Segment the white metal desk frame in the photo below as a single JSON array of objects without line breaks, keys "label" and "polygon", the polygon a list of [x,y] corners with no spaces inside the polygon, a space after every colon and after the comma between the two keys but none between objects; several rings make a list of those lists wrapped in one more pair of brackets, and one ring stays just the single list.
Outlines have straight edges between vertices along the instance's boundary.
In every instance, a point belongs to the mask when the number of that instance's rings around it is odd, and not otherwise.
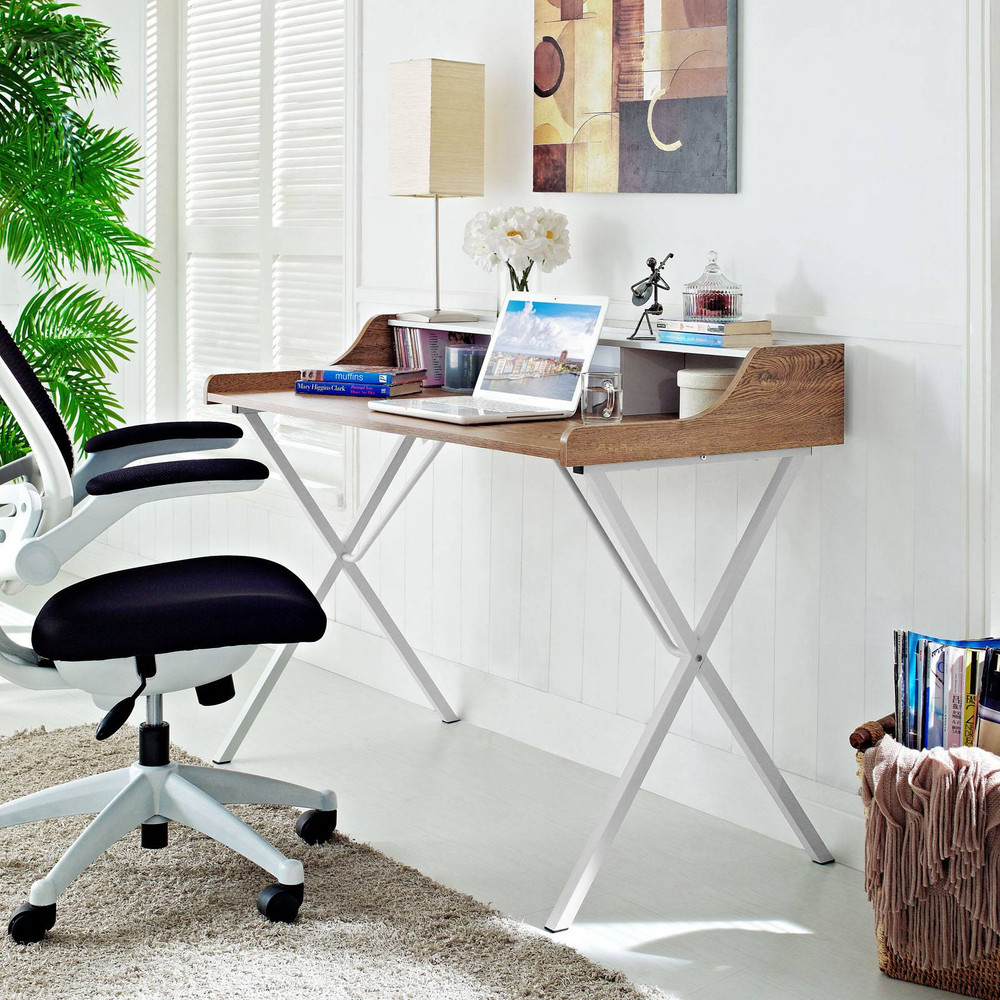
[{"label": "white metal desk frame", "polygon": [[[552,932],[570,927],[686,695],[697,678],[812,860],[822,864],[834,859],[713,664],[708,653],[805,457],[812,448],[780,451],[703,456],[656,461],[580,467],[572,470],[556,465],[666,650],[678,657],[678,663],[545,925]],[[696,626],[688,622],[608,477],[609,471],[776,457],[779,463]],[[232,409],[243,414],[333,554],[333,563],[315,592],[321,602],[344,571],[402,659],[446,724],[459,719],[358,567],[361,558],[445,444],[432,442],[415,470],[389,503],[363,542],[363,536],[417,438],[400,437],[344,539],[340,538],[279,446],[258,411],[236,406]],[[230,763],[298,645],[289,643],[276,651],[240,713],[215,761]],[[590,493],[583,486],[584,477],[592,482]]]}]

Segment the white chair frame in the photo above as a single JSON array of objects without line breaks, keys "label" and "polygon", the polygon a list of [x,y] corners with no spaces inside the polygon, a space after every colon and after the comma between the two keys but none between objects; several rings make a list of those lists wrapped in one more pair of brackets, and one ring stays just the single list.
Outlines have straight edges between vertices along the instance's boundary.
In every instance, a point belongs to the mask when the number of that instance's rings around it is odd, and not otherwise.
[{"label": "white chair frame", "polygon": [[[128,768],[82,778],[0,805],[0,828],[70,815],[97,814],[49,873],[32,884],[28,906],[54,918],[55,901],[73,880],[115,842],[137,827],[173,821],[187,825],[232,848],[276,877],[280,887],[302,887],[303,864],[282,854],[225,808],[224,804],[275,804],[336,813],[337,799],[332,789],[318,791],[275,779],[234,771],[169,763],[152,766],[137,763]],[[0,467],[0,579],[6,593],[52,581],[66,561],[140,504],[181,497],[249,491],[258,488],[264,479],[204,481],[163,485],[104,495],[87,495],[86,483],[95,476],[158,456],[232,447],[232,438],[179,438],[96,451],[71,474],[49,429],[10,369],[0,361],[0,393],[26,436],[32,453]],[[26,689],[41,690],[76,688],[87,692],[105,710],[135,692],[138,680],[136,659],[123,658],[95,661],[45,661],[32,649],[16,642],[0,629],[0,676]],[[145,682],[148,725],[162,725],[162,694],[207,684],[230,675],[251,657],[254,645],[158,654],[156,674]]]}]

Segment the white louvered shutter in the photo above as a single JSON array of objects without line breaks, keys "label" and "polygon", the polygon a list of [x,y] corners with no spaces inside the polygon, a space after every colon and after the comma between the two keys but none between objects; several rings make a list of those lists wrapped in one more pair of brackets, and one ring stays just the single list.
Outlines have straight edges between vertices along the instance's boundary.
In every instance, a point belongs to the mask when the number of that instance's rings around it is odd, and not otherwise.
[{"label": "white louvered shutter", "polygon": [[[180,243],[185,267],[185,380],[188,413],[206,413],[201,401],[205,376],[216,371],[305,367],[331,361],[344,344],[344,181],[345,57],[344,0],[186,0],[183,49],[184,211]],[[279,436],[308,475],[337,486],[343,485],[343,444],[341,428],[283,418],[275,423]]]}]

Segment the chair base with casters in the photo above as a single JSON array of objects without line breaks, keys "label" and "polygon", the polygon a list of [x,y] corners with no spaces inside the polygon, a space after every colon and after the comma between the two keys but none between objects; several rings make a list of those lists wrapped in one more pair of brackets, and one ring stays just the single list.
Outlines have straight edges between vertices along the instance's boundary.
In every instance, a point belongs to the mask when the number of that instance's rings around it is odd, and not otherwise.
[{"label": "chair base with casters", "polygon": [[140,727],[138,760],[132,766],[71,781],[0,805],[0,828],[73,815],[97,814],[49,873],[32,884],[28,901],[11,915],[7,931],[18,944],[38,942],[55,923],[57,899],[77,876],[121,838],[139,828],[143,848],[167,848],[169,823],[181,823],[229,847],[265,870],[276,880],[261,891],[256,904],[270,921],[293,922],[303,898],[303,867],[300,861],[288,858],[225,808],[225,804],[287,805],[304,809],[295,831],[308,844],[330,841],[336,826],[337,802],[334,791],[318,791],[275,779],[221,769],[178,764],[169,758],[169,728],[162,715],[162,693],[194,687],[202,704],[216,704],[233,696],[232,674],[261,642],[283,642],[292,634],[313,642],[325,631],[325,613],[305,585],[284,566],[251,557],[207,557],[121,571],[76,584],[54,595],[36,616],[31,645],[44,660],[35,670],[57,675],[62,686],[86,689],[100,707],[109,709],[97,730],[97,739],[108,738],[126,723],[139,697],[146,696],[147,721]]}]

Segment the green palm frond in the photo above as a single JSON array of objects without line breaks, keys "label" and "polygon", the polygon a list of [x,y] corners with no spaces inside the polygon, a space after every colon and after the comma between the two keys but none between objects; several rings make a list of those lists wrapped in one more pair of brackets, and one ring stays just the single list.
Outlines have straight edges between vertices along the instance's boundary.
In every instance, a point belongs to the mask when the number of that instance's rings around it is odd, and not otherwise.
[{"label": "green palm frond", "polygon": [[30,448],[24,435],[9,409],[4,404],[0,402],[0,464],[5,464],[27,453]]},{"label": "green palm frond", "polygon": [[56,80],[40,76],[31,68],[21,69],[0,58],[0,125],[5,129],[27,116],[59,123],[66,108],[66,94]]},{"label": "green palm frond", "polygon": [[134,346],[132,321],[118,305],[105,299],[97,290],[80,285],[63,288],[50,288],[37,293],[25,306],[12,336],[54,398],[72,436],[79,441],[117,425],[122,419],[121,408],[104,373],[117,371],[118,363],[129,356]]},{"label": "green palm frond", "polygon": [[[136,139],[123,130],[99,127],[92,116],[81,114],[76,105],[103,92],[116,92],[121,82],[118,53],[105,25],[76,13],[77,4],[45,0],[0,0],[0,251],[41,288],[25,306],[13,336],[54,399],[72,435],[78,442],[121,423],[123,412],[107,377],[132,353],[134,325],[125,312],[95,289],[79,284],[60,285],[73,272],[105,277],[118,272],[127,282],[151,283],[156,268],[150,241],[129,228],[125,205],[140,185],[141,149]],[[24,453],[28,446],[8,409],[0,403],[0,462]]]},{"label": "green palm frond", "polygon": [[104,299],[97,290],[81,285],[62,288],[51,288],[37,293],[24,307],[12,336],[27,356],[36,354],[41,367],[64,366],[69,363],[98,373],[103,370],[116,372],[118,362],[129,357],[135,344],[131,338],[133,322],[119,306]]},{"label": "green palm frond", "polygon": [[39,194],[28,198],[8,214],[0,214],[0,247],[5,248],[10,262],[16,266],[24,265],[29,279],[42,283],[60,279],[70,270],[79,270],[93,274],[107,274],[117,270],[129,281],[150,282],[155,271],[155,261],[150,251],[151,243],[121,222],[110,217],[100,205],[72,197],[64,199]]},{"label": "green palm frond", "polygon": [[78,97],[91,98],[101,91],[116,92],[121,82],[117,51],[109,37],[107,27],[96,20],[69,12],[76,4],[28,0],[5,0],[0,6],[0,51],[4,52],[7,63],[30,65],[41,74],[57,81],[66,91]]},{"label": "green palm frond", "polygon": [[98,275],[118,270],[127,280],[149,282],[156,268],[149,241],[129,228],[125,220],[124,201],[140,183],[138,141],[120,130],[93,129],[88,119],[62,135],[29,122],[0,136],[0,244],[14,266],[26,265],[28,277],[41,283],[51,282],[74,268]]},{"label": "green palm frond", "polygon": [[47,386],[74,439],[79,442],[120,425],[124,421],[121,406],[114,392],[100,375],[82,370],[67,370],[57,374],[53,372],[46,380]]}]

